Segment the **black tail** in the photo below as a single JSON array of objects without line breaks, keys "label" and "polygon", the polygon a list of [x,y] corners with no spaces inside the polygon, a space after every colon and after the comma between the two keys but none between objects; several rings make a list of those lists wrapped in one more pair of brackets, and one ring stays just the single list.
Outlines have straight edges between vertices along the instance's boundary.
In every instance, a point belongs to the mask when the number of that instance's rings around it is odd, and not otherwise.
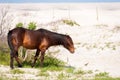
[{"label": "black tail", "polygon": [[11,51],[14,50],[12,42],[12,38],[11,34],[12,36],[12,31],[9,31],[7,37],[9,47]]},{"label": "black tail", "polygon": [[13,56],[14,50],[14,49],[12,41],[12,33],[14,32],[10,31],[9,30],[7,37],[9,47],[11,52],[10,53],[10,65],[11,69],[15,68],[13,66],[13,58],[14,54]]}]

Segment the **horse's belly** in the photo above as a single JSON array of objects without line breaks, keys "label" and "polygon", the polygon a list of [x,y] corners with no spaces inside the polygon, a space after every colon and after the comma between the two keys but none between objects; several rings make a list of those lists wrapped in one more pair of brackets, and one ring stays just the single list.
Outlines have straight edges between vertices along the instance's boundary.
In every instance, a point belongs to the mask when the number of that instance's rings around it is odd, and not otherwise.
[{"label": "horse's belly", "polygon": [[28,49],[36,49],[37,47],[35,45],[24,43],[23,46],[24,47]]},{"label": "horse's belly", "polygon": [[31,40],[30,35],[29,37],[28,35],[24,37],[23,43],[23,47],[27,48],[28,49],[36,49],[37,47],[36,40]]}]

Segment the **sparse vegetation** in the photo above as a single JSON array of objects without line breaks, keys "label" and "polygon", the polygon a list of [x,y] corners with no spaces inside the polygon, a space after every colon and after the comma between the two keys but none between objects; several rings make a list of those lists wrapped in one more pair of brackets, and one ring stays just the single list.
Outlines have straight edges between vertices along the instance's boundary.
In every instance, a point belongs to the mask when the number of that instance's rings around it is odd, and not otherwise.
[{"label": "sparse vegetation", "polygon": [[87,72],[88,74],[92,74],[94,72],[92,70],[88,70]]},{"label": "sparse vegetation", "polygon": [[16,27],[23,27],[23,23],[19,22],[21,23],[16,24]]},{"label": "sparse vegetation", "polygon": [[37,75],[37,76],[41,76],[48,77],[50,75],[46,72],[42,72],[40,71]]},{"label": "sparse vegetation", "polygon": [[76,26],[74,25],[80,26],[78,23],[72,20],[66,20],[68,19],[64,20],[63,19],[63,23],[64,23],[71,26]]},{"label": "sparse vegetation", "polygon": [[59,74],[57,78],[59,80],[65,80],[66,78],[66,74],[62,72],[62,73]]},{"label": "sparse vegetation", "polygon": [[108,77],[109,75],[109,73],[105,72],[101,72],[103,73],[99,73],[94,76],[98,77]]},{"label": "sparse vegetation", "polygon": [[33,30],[37,29],[35,28],[37,27],[35,22],[30,22],[28,25],[28,29]]},{"label": "sparse vegetation", "polygon": [[102,27],[108,27],[108,25],[106,24],[96,24],[95,26],[104,28]]},{"label": "sparse vegetation", "polygon": [[105,72],[101,72],[103,73],[99,73],[95,75],[95,79],[93,80],[120,80],[120,78],[113,78],[109,76],[109,73]]},{"label": "sparse vegetation", "polygon": [[3,76],[0,76],[0,80],[8,80],[10,79]]},{"label": "sparse vegetation", "polygon": [[76,74],[82,75],[86,74],[86,72],[80,69],[74,72]]},{"label": "sparse vegetation", "polygon": [[1,51],[0,52],[0,64],[3,65],[9,65],[10,60],[9,53],[5,53]]},{"label": "sparse vegetation", "polygon": [[14,69],[10,71],[12,72],[10,73],[15,74],[24,74],[25,72],[19,69]]},{"label": "sparse vegetation", "polygon": [[68,73],[74,73],[74,68],[70,67],[71,68],[67,68],[66,71]]}]

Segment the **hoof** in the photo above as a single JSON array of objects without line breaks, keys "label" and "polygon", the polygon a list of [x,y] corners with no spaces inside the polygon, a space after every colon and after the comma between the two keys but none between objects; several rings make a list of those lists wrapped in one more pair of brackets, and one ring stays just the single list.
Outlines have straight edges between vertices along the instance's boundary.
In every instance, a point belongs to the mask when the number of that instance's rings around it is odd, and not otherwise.
[{"label": "hoof", "polygon": [[14,69],[14,67],[9,67],[12,69]]},{"label": "hoof", "polygon": [[31,65],[32,69],[33,68],[35,64],[33,62]]},{"label": "hoof", "polygon": [[42,68],[43,66],[43,64],[39,66]]},{"label": "hoof", "polygon": [[35,65],[31,65],[32,69],[34,66]]},{"label": "hoof", "polygon": [[23,66],[19,64],[18,67],[22,67]]}]

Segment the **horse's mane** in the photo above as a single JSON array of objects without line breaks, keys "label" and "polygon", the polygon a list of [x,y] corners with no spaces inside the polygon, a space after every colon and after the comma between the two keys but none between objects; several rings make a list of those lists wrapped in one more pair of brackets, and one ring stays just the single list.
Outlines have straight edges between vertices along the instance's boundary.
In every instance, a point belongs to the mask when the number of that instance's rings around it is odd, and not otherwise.
[{"label": "horse's mane", "polygon": [[69,35],[58,33],[45,29],[41,28],[37,30],[43,33],[54,34],[64,36],[69,36]]}]

